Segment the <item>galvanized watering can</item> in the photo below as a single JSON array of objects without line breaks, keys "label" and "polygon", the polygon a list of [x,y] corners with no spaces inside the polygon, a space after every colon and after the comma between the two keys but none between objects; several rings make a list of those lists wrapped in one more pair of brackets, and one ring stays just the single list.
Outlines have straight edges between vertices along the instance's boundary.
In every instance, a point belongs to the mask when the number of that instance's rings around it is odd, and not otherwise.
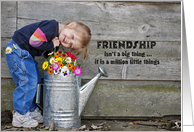
[{"label": "galvanized watering can", "polygon": [[[44,74],[44,79],[43,98],[43,121],[45,126],[47,127],[49,126],[51,121],[55,121],[56,128],[76,128],[81,126],[81,115],[92,92],[99,78],[102,76],[108,77],[108,75],[104,68],[100,67],[98,67],[99,73],[92,79],[87,83],[81,87],[80,88],[81,81],[80,77],[72,74],[69,74],[65,79],[61,76],[59,74],[55,74],[49,75],[46,71]],[[40,102],[40,93],[41,89],[39,84],[37,88],[36,103],[40,106]]]}]

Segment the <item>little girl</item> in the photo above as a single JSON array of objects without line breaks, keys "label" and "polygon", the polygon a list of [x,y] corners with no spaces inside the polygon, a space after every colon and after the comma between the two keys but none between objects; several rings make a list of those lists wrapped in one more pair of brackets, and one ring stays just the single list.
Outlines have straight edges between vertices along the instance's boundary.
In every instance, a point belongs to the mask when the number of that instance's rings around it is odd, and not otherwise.
[{"label": "little girl", "polygon": [[40,111],[35,103],[35,97],[37,88],[37,84],[40,83],[41,79],[39,71],[37,65],[38,64],[34,59],[35,56],[39,56],[44,55],[44,57],[48,57],[48,54],[61,44],[65,47],[70,49],[78,54],[82,53],[85,49],[84,57],[84,61],[86,61],[89,55],[89,48],[90,44],[91,32],[89,28],[85,25],[81,23],[75,22],[70,22],[65,24],[61,24],[54,20],[45,20],[43,21],[34,23],[26,26],[16,31],[9,42],[6,48],[5,55],[10,74],[11,74],[16,84],[16,88],[13,93],[13,103],[14,109],[13,116],[12,125],[18,127],[34,127],[38,126],[38,123],[43,123],[43,118]]}]

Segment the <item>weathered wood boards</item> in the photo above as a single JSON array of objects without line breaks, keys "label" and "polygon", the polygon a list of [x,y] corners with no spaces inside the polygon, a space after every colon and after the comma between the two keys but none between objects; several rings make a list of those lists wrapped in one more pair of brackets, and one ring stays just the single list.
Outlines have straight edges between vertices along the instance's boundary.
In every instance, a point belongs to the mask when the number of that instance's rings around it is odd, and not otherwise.
[{"label": "weathered wood boards", "polygon": [[[157,42],[156,46],[152,49],[133,49],[129,50],[125,49],[97,49],[97,41],[91,41],[91,45],[90,54],[89,60],[85,63],[82,63],[82,60],[81,55],[79,58],[78,63],[81,63],[83,67],[83,70],[82,79],[89,79],[95,76],[98,72],[98,66],[100,65],[106,69],[109,75],[109,77],[108,78],[102,77],[104,79],[118,79],[141,80],[181,80],[181,47],[180,42]],[[7,68],[5,61],[4,55],[2,55],[2,77],[11,77]],[[132,52],[135,53],[145,53],[146,56],[148,55],[152,55],[152,57],[144,57],[139,56],[133,57],[122,56],[122,53],[127,53],[125,52],[132,54]],[[36,59],[39,63],[39,69],[41,73],[41,74],[43,78],[43,72],[42,65],[46,58],[42,57],[36,57]],[[128,64],[111,64],[111,62],[116,60],[120,60],[122,59],[128,61]],[[149,59],[155,61],[159,61],[159,64],[149,64]],[[112,56],[106,56],[103,54],[109,53],[113,53],[111,52],[116,52],[116,55],[112,54]],[[135,63],[134,60],[142,60],[141,64]],[[97,65],[96,63],[95,65],[95,60],[99,60]],[[104,61],[104,64],[100,64],[100,61]],[[3,38],[1,42],[5,43]],[[120,56],[116,56],[119,52]],[[144,60],[148,61],[148,65]],[[105,64],[108,62],[109,60],[109,64]]]},{"label": "weathered wood boards", "polygon": [[[83,75],[83,78],[88,79],[95,75],[97,67],[99,65],[104,66],[107,70],[109,74],[109,78],[102,78],[105,79],[116,79],[149,80],[181,80],[181,47],[180,42],[157,42],[156,46],[152,49],[129,49],[131,50],[125,49],[97,49],[97,43],[96,41],[92,41],[90,56],[89,62],[88,62],[82,66],[84,66],[83,71],[87,75]],[[116,64],[115,60],[121,60],[121,59],[125,60],[129,63],[122,65],[124,64]],[[133,54],[131,53],[138,54],[145,54],[145,57],[139,56],[133,56]],[[149,60],[157,61],[159,61],[154,64],[149,63]],[[130,53],[130,57],[124,56],[123,57],[123,53],[125,56],[125,53]],[[111,53],[110,56],[105,55],[105,54],[109,54],[107,53]],[[98,65],[94,62],[98,60]],[[141,61],[141,64],[137,62],[137,60]],[[101,62],[99,61],[103,61],[104,64],[100,64]],[[147,55],[152,55],[151,57],[147,57]],[[107,60],[108,62],[110,64],[107,64]],[[113,61],[113,64],[110,63]],[[120,56],[117,55],[120,54]]]},{"label": "weathered wood boards", "polygon": [[17,16],[16,6],[17,8],[16,4],[17,5],[15,1],[2,1],[1,4],[1,37],[11,37],[16,29],[16,21],[17,17],[16,14]]},{"label": "weathered wood boards", "polygon": [[73,20],[76,21],[80,21],[84,23],[90,27],[92,31],[92,40],[134,40],[138,41],[141,40],[164,41],[181,41],[181,8],[180,4],[158,3],[149,3],[123,2],[55,2],[34,1],[32,2],[19,1],[18,4],[18,28],[22,27],[33,22],[46,19],[55,19],[62,23]]},{"label": "weathered wood boards", "polygon": [[[102,64],[109,72],[110,77],[105,79],[122,79],[165,80],[181,80],[181,45],[180,40],[181,30],[181,9],[180,4],[158,3],[146,3],[124,2],[49,2],[28,2],[18,1],[17,27],[20,28],[28,24],[45,19],[55,19],[61,22],[72,19],[80,21],[88,25],[91,29],[92,33],[92,37],[89,60],[84,65],[82,79],[88,79],[95,75],[97,70],[97,64],[95,64],[95,60],[100,59],[110,60],[123,59],[131,60],[131,57],[116,56],[108,57],[104,55],[105,50],[107,53],[114,52],[133,52],[145,52],[146,55],[152,55],[152,57],[133,57],[133,59],[140,58],[142,61],[152,59],[156,59],[160,61],[160,65],[139,65],[135,64],[131,65],[129,64],[124,66],[120,65]],[[152,49],[121,49],[97,49],[97,43],[102,40],[107,41],[152,41],[156,41],[156,46]],[[37,59],[40,63],[39,67],[41,72],[41,64],[45,59],[41,57],[37,57]],[[123,67],[126,68],[126,73],[123,73]],[[10,76],[6,73],[2,73],[3,76]],[[114,68],[116,70],[112,72]]]},{"label": "weathered wood boards", "polygon": [[148,117],[161,117],[165,115],[180,115],[181,107],[181,97],[180,99],[181,93],[180,82],[157,81],[123,81],[119,80],[119,81],[113,80],[115,81],[100,80],[98,83],[91,96],[82,115],[85,118],[109,118],[113,117],[115,118]]},{"label": "weathered wood boards", "polygon": [[[92,32],[89,61],[82,63],[82,56],[78,57],[78,62],[83,65],[82,83],[85,83],[98,73],[98,66],[100,65],[106,69],[109,75],[109,78],[101,77],[94,90],[82,115],[84,118],[111,117],[156,117],[166,115],[181,115],[181,6],[180,2],[131,2],[127,1],[123,2],[74,2],[52,1],[3,1],[1,4],[1,52],[1,78],[4,83],[1,85],[2,89],[2,98],[3,109],[12,109],[10,103],[12,103],[11,99],[6,99],[7,95],[12,93],[15,87],[8,70],[5,59],[4,50],[15,30],[31,23],[47,19],[54,19],[62,23],[69,21],[79,21],[89,26]],[[42,64],[45,59],[41,57],[34,58],[39,62],[39,69],[43,78]],[[119,44],[125,44],[125,47],[118,48]],[[125,64],[118,64],[120,60],[126,62]],[[150,44],[153,42],[152,47]]]}]

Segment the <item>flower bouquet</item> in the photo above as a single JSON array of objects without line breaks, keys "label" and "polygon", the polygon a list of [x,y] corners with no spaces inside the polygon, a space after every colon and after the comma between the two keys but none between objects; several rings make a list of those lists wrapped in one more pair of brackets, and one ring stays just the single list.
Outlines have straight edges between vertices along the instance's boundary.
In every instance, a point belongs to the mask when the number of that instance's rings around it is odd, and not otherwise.
[{"label": "flower bouquet", "polygon": [[49,55],[48,59],[44,62],[42,66],[43,70],[47,71],[49,75],[55,74],[59,74],[64,77],[68,76],[70,74],[74,74],[76,76],[80,76],[82,72],[82,67],[81,65],[76,63],[76,59],[77,59],[75,55],[70,53],[71,52],[64,52],[60,50],[61,51],[54,52],[53,50],[52,52],[47,55]]}]

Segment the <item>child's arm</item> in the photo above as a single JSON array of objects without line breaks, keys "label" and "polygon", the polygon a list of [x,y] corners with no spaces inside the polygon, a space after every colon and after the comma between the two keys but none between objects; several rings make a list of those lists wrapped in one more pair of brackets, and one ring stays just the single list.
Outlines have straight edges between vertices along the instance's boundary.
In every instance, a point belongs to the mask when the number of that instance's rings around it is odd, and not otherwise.
[{"label": "child's arm", "polygon": [[46,51],[51,51],[57,46],[59,46],[59,40],[56,40],[58,39],[54,37],[57,37],[58,33],[58,23],[57,23],[54,21],[46,21],[40,25],[39,26],[31,36],[29,40],[29,44],[35,48],[39,50]]},{"label": "child's arm", "polygon": [[52,41],[54,45],[54,48],[59,46],[60,42],[58,38],[56,36]]}]

